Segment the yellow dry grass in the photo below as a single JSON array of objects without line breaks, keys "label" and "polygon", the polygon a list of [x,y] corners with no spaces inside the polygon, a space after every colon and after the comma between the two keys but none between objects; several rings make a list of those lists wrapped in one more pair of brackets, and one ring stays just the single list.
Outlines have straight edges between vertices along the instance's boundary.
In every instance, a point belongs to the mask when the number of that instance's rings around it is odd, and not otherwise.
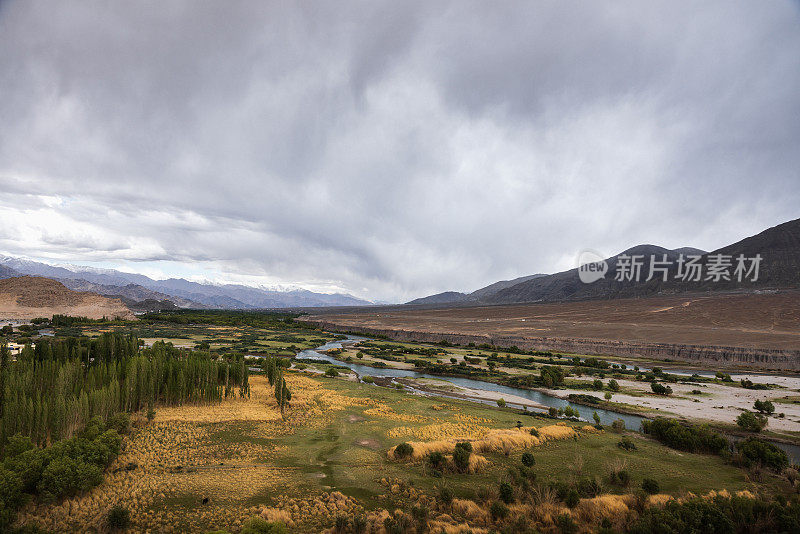
[{"label": "yellow dry grass", "polygon": [[[519,449],[538,446],[546,442],[573,438],[578,435],[572,427],[557,424],[545,426],[538,428],[538,437],[530,434],[531,427],[527,427],[507,429],[481,429],[475,434],[460,435],[456,438],[443,439],[431,441],[409,442],[413,446],[412,460],[420,460],[432,452],[452,453],[458,441],[471,441],[474,452],[499,452],[503,453]],[[394,446],[388,452],[389,458],[394,459]]]},{"label": "yellow dry grass", "polygon": [[[263,493],[281,491],[299,474],[263,463],[281,452],[282,448],[269,445],[258,445],[246,440],[239,442],[212,439],[213,433],[231,428],[226,423],[247,423],[246,431],[255,437],[269,437],[290,434],[299,426],[324,424],[332,418],[332,413],[356,405],[370,405],[368,399],[347,396],[320,386],[319,382],[301,375],[288,374],[286,378],[294,395],[284,421],[266,379],[260,376],[251,377],[251,398],[232,398],[215,405],[167,407],[159,407],[154,421],[141,428],[135,428],[125,442],[125,449],[110,467],[102,484],[86,494],[51,505],[31,503],[19,513],[20,523],[36,523],[55,532],[83,532],[92,528],[101,529],[108,509],[121,503],[130,511],[135,531],[171,532],[204,530],[211,526],[237,529],[247,517],[259,512],[259,508],[246,506],[247,499]],[[138,466],[131,471],[124,468],[130,464]],[[204,497],[210,500],[204,505],[198,501]]]}]

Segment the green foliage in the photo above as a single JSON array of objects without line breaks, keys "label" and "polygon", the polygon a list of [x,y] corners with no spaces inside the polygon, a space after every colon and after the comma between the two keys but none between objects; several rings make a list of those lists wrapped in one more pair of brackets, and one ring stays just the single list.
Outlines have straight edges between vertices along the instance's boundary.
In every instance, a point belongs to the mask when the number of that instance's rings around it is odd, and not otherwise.
[{"label": "green foliage", "polygon": [[641,484],[643,491],[649,494],[656,494],[660,491],[660,487],[658,482],[654,479],[650,478],[644,478]]},{"label": "green foliage", "polygon": [[595,379],[592,384],[593,389],[599,391],[603,389],[603,383],[600,379]]},{"label": "green foliage", "polygon": [[533,426],[530,430],[530,435],[534,436],[535,437],[539,437],[540,434],[539,433],[538,429],[534,427]]},{"label": "green foliage", "polygon": [[661,395],[671,395],[672,391],[671,387],[662,385],[654,380],[651,384],[651,388],[654,393]]},{"label": "green foliage", "polygon": [[628,437],[623,437],[621,441],[616,444],[619,448],[629,452],[637,450],[635,443]]},{"label": "green foliage", "polygon": [[427,459],[428,463],[433,469],[440,470],[444,467],[445,463],[445,457],[443,453],[436,451],[429,453]]},{"label": "green foliage", "polygon": [[471,455],[472,447],[471,443],[467,442],[458,442],[454,449],[453,458],[454,466],[458,472],[467,472],[469,467],[469,460]]},{"label": "green foliage", "polygon": [[573,534],[578,531],[578,526],[570,514],[565,513],[559,514],[556,518],[555,523],[559,530],[563,534]]},{"label": "green foliage", "polygon": [[754,404],[754,408],[761,413],[771,414],[774,413],[775,409],[774,405],[771,401],[767,400],[762,401],[757,399]]},{"label": "green foliage", "polygon": [[738,426],[744,430],[759,433],[767,424],[767,419],[763,415],[744,410],[737,418],[736,422]]},{"label": "green foliage", "polygon": [[599,427],[601,423],[601,419],[599,415],[595,410],[593,413],[593,420],[594,420],[596,425]]},{"label": "green foliage", "polygon": [[580,501],[580,495],[578,491],[574,488],[569,490],[564,500],[565,504],[570,508],[574,508]]},{"label": "green foliage", "polygon": [[335,377],[339,376],[339,373],[336,368],[331,367],[326,370],[325,375],[325,376],[330,377]]},{"label": "green foliage", "polygon": [[109,510],[106,521],[108,525],[111,529],[118,529],[122,530],[128,527],[130,523],[130,512],[125,508],[119,505],[116,505]]},{"label": "green foliage", "polygon": [[698,498],[682,502],[670,501],[663,507],[650,507],[643,511],[628,532],[634,534],[648,534],[654,532],[666,534],[681,534],[687,532],[701,532],[711,534],[728,534],[754,532],[770,534],[792,532],[800,532],[800,507],[776,501],[768,502],[763,500],[740,497],[717,497],[713,499]]},{"label": "green foliage", "polygon": [[439,500],[446,504],[450,504],[454,497],[452,490],[444,486],[439,488]]},{"label": "green foliage", "polygon": [[126,412],[120,412],[110,417],[108,424],[108,428],[115,430],[118,434],[122,435],[126,435],[130,432],[131,424],[130,414]]},{"label": "green foliage", "polygon": [[283,523],[277,522],[269,522],[258,516],[254,516],[247,520],[240,531],[240,534],[289,534],[289,530]]},{"label": "green foliage", "polygon": [[553,366],[543,366],[540,370],[540,383],[545,387],[551,387],[564,384],[564,372],[561,367]]},{"label": "green foliage", "polygon": [[37,490],[43,500],[48,501],[54,501],[61,497],[68,497],[90,489],[102,482],[102,467],[67,456],[60,456],[48,463],[37,486]]},{"label": "green foliage", "polygon": [[522,455],[521,460],[522,464],[526,467],[531,467],[535,465],[535,459],[533,455],[529,452],[524,452]]},{"label": "green foliage", "polygon": [[38,340],[35,348],[25,347],[14,365],[1,367],[0,380],[5,396],[0,415],[0,435],[10,436],[16,434],[30,437],[33,444],[40,446],[70,437],[94,416],[109,422],[120,431],[126,431],[125,415],[117,416],[121,412],[133,412],[152,407],[156,404],[179,405],[187,402],[197,404],[217,402],[232,395],[238,386],[241,397],[249,395],[248,369],[243,359],[218,360],[207,353],[178,349],[167,343],[157,342],[151,348],[141,349],[138,339],[132,335],[106,333],[95,339],[83,338],[58,338]]},{"label": "green foliage", "polygon": [[402,459],[410,457],[413,453],[413,446],[408,443],[404,442],[399,444],[395,447],[394,454],[396,458]]},{"label": "green foliage", "polygon": [[689,452],[699,452],[713,454],[720,454],[729,449],[729,442],[724,436],[712,430],[706,425],[694,425],[683,423],[674,419],[659,417],[651,421],[644,421],[642,425],[644,432],[672,448]]},{"label": "green foliage", "polygon": [[754,437],[750,437],[745,440],[736,443],[736,448],[745,461],[746,465],[757,464],[766,466],[778,472],[782,472],[790,464],[787,455],[783,450],[772,444]]},{"label": "green foliage", "polygon": [[506,402],[503,398],[500,398],[496,401],[498,406],[502,408],[506,406]]},{"label": "green foliage", "polygon": [[491,504],[489,512],[494,520],[501,520],[508,516],[509,512],[508,507],[503,503],[499,501],[496,501]]},{"label": "green foliage", "polygon": [[610,379],[607,385],[609,390],[616,392],[620,391],[620,386],[618,382],[614,379]]},{"label": "green foliage", "polygon": [[23,483],[18,475],[4,467],[0,466],[0,531],[6,531],[13,523],[16,516],[17,509],[21,506],[24,501],[23,488]]},{"label": "green foliage", "polygon": [[502,501],[506,504],[510,504],[514,502],[514,493],[513,488],[508,482],[502,482],[499,487],[499,496]]}]

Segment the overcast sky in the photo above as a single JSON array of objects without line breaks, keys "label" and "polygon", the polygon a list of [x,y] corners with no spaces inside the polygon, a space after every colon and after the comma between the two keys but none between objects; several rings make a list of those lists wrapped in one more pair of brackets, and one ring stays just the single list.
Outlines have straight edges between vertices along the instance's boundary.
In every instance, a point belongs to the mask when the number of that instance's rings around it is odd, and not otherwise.
[{"label": "overcast sky", "polygon": [[290,2],[134,1],[0,1],[0,254],[119,268],[155,276],[294,285],[387,301],[401,301],[445,290],[472,290],[500,279],[572,268],[581,249],[593,248],[609,255],[641,243],[714,249],[800,215],[800,4],[796,2],[465,2]]}]

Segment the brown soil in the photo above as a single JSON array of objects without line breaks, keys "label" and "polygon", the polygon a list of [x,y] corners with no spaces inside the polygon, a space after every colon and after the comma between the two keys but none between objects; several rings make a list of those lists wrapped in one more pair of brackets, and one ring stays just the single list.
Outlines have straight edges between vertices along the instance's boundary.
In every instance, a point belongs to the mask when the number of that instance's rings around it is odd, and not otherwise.
[{"label": "brown soil", "polygon": [[118,299],[107,298],[96,294],[71,291],[59,282],[46,278],[25,276],[0,280],[0,318],[25,320],[40,317],[50,317],[54,314],[87,317],[91,319],[111,318],[120,317],[126,319],[135,319],[134,313]]},{"label": "brown soil", "polygon": [[[412,309],[399,307],[317,315],[303,319],[320,323],[329,328],[387,334],[391,337],[435,341],[429,334],[441,334],[456,342],[490,342],[504,346],[517,344],[522,347],[543,346],[558,350],[558,340],[586,340],[607,345],[628,344],[638,346],[661,345],[732,347],[745,350],[800,351],[800,291],[783,291],[778,293],[677,296],[597,301],[447,308],[441,309]],[[609,354],[620,353],[608,349]]]}]

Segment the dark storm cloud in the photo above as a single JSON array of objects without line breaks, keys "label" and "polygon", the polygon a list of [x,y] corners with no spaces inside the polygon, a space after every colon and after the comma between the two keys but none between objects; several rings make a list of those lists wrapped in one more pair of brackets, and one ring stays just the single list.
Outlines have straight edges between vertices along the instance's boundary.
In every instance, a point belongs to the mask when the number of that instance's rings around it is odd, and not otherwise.
[{"label": "dark storm cloud", "polygon": [[225,278],[343,288],[366,297],[400,300],[447,289],[472,289],[501,278],[570,267],[580,249],[590,247],[610,254],[640,242],[714,248],[796,216],[800,198],[800,18],[796,2],[763,3],[379,2],[10,2],[0,3],[0,153],[0,251],[71,261],[129,261],[201,263]]}]

